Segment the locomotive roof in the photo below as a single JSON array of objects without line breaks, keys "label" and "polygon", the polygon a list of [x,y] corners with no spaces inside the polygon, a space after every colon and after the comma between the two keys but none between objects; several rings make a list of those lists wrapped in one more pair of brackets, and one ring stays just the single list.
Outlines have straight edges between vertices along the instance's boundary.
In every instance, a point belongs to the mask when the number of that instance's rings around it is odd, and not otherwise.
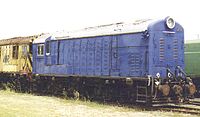
[{"label": "locomotive roof", "polygon": [[52,37],[52,35],[48,33],[46,34],[44,34],[40,36],[35,40],[34,41],[33,43],[44,43],[47,38]]},{"label": "locomotive roof", "polygon": [[45,36],[39,37],[39,39],[35,40],[34,39],[34,43],[44,43],[46,39],[50,37],[50,36],[54,39],[67,39],[80,38],[89,37],[100,36],[111,35],[120,34],[133,33],[142,32],[146,30],[147,30],[149,24],[153,22],[154,20],[149,19],[146,19],[142,20],[137,20],[131,23],[125,23],[123,22],[111,24],[106,25],[102,25],[94,27],[90,27],[79,30],[68,32],[57,32],[53,34],[48,34]]},{"label": "locomotive roof", "polygon": [[28,36],[26,37],[15,37],[7,39],[1,39],[0,42],[0,46],[5,45],[14,45],[27,44],[33,41],[33,39],[37,38],[37,36]]}]

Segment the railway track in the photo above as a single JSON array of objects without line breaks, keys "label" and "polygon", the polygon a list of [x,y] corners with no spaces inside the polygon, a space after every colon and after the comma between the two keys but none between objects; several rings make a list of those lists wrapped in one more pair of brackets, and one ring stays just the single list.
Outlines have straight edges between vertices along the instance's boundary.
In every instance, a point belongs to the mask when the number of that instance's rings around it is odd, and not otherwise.
[{"label": "railway track", "polygon": [[[125,107],[138,109],[144,111],[158,111],[171,112],[182,113],[187,114],[200,116],[200,98],[199,101],[195,100],[193,100],[186,104],[182,104],[178,105],[174,104],[158,104],[151,107],[148,107],[144,105],[135,105],[129,104],[131,105],[127,104],[124,104],[120,105]],[[120,106],[115,104],[117,103],[106,103],[109,104],[118,106]]]},{"label": "railway track", "polygon": [[192,100],[186,104],[176,105],[173,104],[169,105],[155,106],[151,108],[152,111],[157,110],[171,112],[175,112],[188,114],[195,115],[200,115],[200,100]]},{"label": "railway track", "polygon": [[189,104],[193,105],[198,106],[200,107],[200,101],[192,100]]},{"label": "railway track", "polygon": [[175,112],[188,114],[195,115],[200,115],[200,108],[192,107],[190,104],[190,107],[186,106],[188,107],[184,106],[175,106],[169,105],[171,106],[163,106],[157,107],[153,107],[152,110],[157,110],[171,112]]}]

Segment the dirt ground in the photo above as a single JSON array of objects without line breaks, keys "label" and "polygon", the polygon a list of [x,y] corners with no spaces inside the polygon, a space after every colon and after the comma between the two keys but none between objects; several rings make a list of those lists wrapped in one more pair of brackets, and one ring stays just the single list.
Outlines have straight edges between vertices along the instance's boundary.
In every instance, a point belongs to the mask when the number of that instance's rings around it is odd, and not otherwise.
[{"label": "dirt ground", "polygon": [[53,97],[41,96],[35,96],[28,94],[20,94],[8,91],[0,91],[0,117],[53,117],[144,117],[142,116],[149,117],[167,117],[171,116],[176,117],[184,117],[193,116],[188,114],[170,112],[154,111],[143,111],[142,109],[132,108],[114,106],[101,104],[92,102],[80,101],[62,99]]}]

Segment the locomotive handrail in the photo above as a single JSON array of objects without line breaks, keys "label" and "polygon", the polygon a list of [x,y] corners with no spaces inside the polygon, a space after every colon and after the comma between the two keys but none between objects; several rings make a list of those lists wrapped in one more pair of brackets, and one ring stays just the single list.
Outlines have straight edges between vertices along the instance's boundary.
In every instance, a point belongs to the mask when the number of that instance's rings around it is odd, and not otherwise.
[{"label": "locomotive handrail", "polygon": [[180,66],[177,66],[175,71],[175,74],[177,74],[177,71],[176,71],[178,68],[180,74],[180,71],[185,77],[185,79],[187,75],[186,74]]},{"label": "locomotive handrail", "polygon": [[151,80],[151,75],[146,76],[148,77],[148,86],[150,86]]},{"label": "locomotive handrail", "polygon": [[186,74],[183,69],[179,66],[177,66],[177,70],[178,68],[186,77]]}]

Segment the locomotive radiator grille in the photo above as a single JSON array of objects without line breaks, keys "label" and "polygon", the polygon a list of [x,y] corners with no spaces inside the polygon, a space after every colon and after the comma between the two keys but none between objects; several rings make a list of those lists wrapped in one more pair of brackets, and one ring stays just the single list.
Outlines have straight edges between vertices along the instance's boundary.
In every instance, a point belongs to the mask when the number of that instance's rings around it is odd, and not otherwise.
[{"label": "locomotive radiator grille", "polygon": [[165,42],[163,38],[160,38],[159,43],[159,60],[162,61],[164,60],[164,49],[165,45],[164,47],[165,43]]},{"label": "locomotive radiator grille", "polygon": [[175,39],[173,41],[173,56],[175,60],[178,59],[178,41],[179,40]]},{"label": "locomotive radiator grille", "polygon": [[141,61],[139,53],[130,53],[129,56],[129,62],[128,60],[129,66],[129,70],[131,75],[134,75],[139,73],[141,69],[140,67]]}]

